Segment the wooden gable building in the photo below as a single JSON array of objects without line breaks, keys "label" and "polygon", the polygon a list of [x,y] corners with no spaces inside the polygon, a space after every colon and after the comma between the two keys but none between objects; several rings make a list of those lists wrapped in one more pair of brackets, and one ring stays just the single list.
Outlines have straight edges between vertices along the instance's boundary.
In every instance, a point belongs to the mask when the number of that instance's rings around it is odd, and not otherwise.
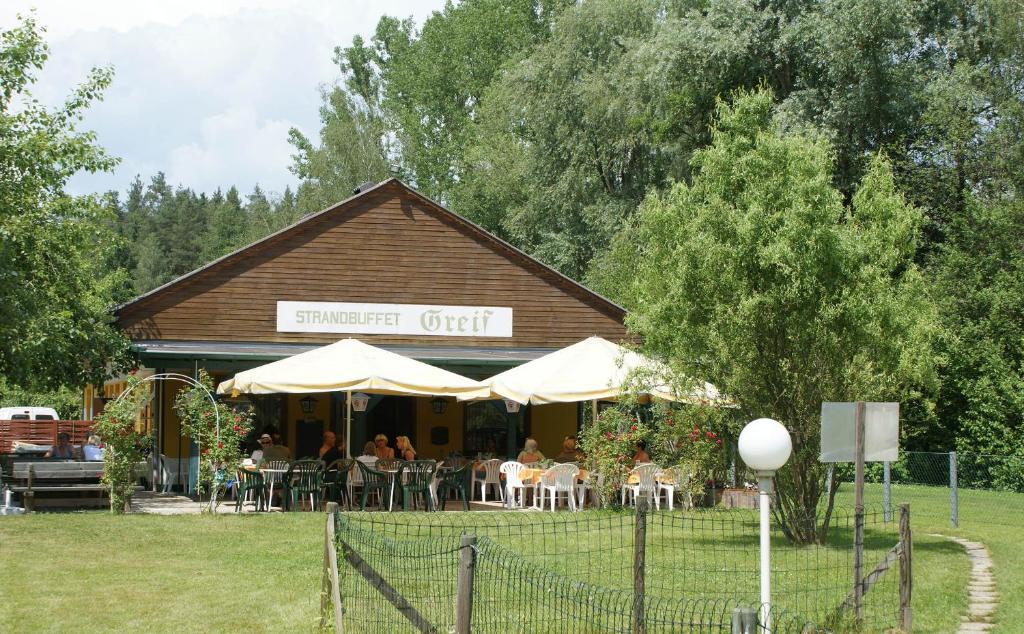
[{"label": "wooden gable building", "polygon": [[[117,324],[130,338],[141,364],[150,371],[194,373],[203,367],[219,380],[251,367],[350,336],[479,380],[595,334],[617,342],[625,338],[624,309],[536,260],[393,178],[357,192],[355,196],[134,299],[116,310]],[[507,427],[501,409],[487,403],[471,404],[399,397],[374,397],[369,408],[353,426],[352,452],[357,456],[364,440],[377,433],[409,435],[421,456],[439,458],[454,451],[473,453],[520,444],[527,433],[537,438],[543,452],[557,453],[561,439],[576,430],[578,414],[575,406],[530,407],[513,427]],[[293,396],[251,397],[259,428],[272,424],[280,430],[294,455],[305,455],[318,446],[323,429],[339,427],[344,410],[344,393],[314,395],[312,404]],[[188,443],[182,440],[171,404],[178,386],[166,384],[159,390],[155,418],[160,452],[171,458],[188,456]]]}]

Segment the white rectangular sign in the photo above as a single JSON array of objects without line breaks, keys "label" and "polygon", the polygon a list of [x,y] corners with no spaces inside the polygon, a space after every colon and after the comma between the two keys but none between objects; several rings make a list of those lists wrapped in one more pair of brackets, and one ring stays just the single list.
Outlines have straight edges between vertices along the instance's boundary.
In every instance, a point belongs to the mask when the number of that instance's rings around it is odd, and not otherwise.
[{"label": "white rectangular sign", "polygon": [[[822,406],[821,421],[821,462],[854,462],[855,438],[855,402],[823,402]],[[881,403],[867,402],[865,406],[865,462],[894,462],[898,460],[899,426],[899,403]]]},{"label": "white rectangular sign", "polygon": [[302,332],[411,335],[461,337],[512,337],[513,308],[428,305],[277,301],[277,332]]}]

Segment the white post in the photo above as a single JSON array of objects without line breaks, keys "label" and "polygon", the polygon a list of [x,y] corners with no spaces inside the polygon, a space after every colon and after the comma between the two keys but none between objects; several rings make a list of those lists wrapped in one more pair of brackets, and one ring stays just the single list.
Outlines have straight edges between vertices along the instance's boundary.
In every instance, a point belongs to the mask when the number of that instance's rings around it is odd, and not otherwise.
[{"label": "white post", "polygon": [[352,395],[350,391],[346,393],[346,429],[345,433],[346,449],[346,458],[351,458],[351,401]]},{"label": "white post", "polygon": [[765,632],[771,632],[770,619],[771,573],[770,562],[770,494],[772,485],[771,472],[758,472],[760,519],[760,624]]}]

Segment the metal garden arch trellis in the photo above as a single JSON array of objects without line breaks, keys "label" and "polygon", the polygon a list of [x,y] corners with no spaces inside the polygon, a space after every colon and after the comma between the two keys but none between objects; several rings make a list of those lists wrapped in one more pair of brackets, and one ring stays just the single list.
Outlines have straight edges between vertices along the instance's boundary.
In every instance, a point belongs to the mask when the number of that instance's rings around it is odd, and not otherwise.
[{"label": "metal garden arch trellis", "polygon": [[[149,382],[167,381],[180,381],[190,386],[202,389],[206,394],[211,403],[215,417],[216,431],[216,438],[220,440],[220,421],[219,412],[214,395],[207,387],[192,377],[178,373],[160,373],[147,376],[125,390],[115,399],[115,403],[119,401],[134,389]],[[216,512],[217,487],[212,485],[209,503],[209,512]],[[197,440],[197,449],[201,461],[202,449]],[[202,501],[200,495],[200,505],[202,508]]]}]

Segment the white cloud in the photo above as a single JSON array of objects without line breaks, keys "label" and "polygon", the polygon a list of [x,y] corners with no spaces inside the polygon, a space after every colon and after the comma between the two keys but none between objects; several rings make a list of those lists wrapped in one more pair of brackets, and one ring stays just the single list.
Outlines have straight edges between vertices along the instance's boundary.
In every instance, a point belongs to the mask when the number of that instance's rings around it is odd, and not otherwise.
[{"label": "white cloud", "polygon": [[[296,181],[288,170],[291,148],[287,143],[287,129],[294,125],[308,134],[318,131],[319,85],[338,81],[339,73],[332,60],[334,46],[349,44],[356,33],[369,38],[382,14],[413,17],[420,23],[433,11],[443,7],[443,0],[411,0],[326,2],[299,0],[157,0],[115,1],[47,0],[37,9],[38,21],[47,26],[51,55],[33,92],[43,103],[59,103],[93,66],[113,65],[116,78],[101,102],[92,106],[81,127],[96,131],[99,144],[123,161],[114,174],[77,175],[68,186],[75,193],[125,188],[137,172],[147,179],[157,170],[166,171],[170,182],[200,189],[236,185],[245,192],[258,182],[266,190],[279,191]],[[0,28],[10,27],[17,12],[26,13],[33,2],[6,0],[0,6]]]},{"label": "white cloud", "polygon": [[195,189],[209,191],[230,182],[231,177],[239,172],[247,174],[253,184],[258,183],[265,189],[281,191],[290,180],[288,169],[292,148],[287,141],[287,132],[294,124],[288,121],[260,119],[255,111],[249,108],[227,111],[205,118],[201,123],[200,139],[172,149],[169,153],[167,176],[170,182],[186,183]]}]

